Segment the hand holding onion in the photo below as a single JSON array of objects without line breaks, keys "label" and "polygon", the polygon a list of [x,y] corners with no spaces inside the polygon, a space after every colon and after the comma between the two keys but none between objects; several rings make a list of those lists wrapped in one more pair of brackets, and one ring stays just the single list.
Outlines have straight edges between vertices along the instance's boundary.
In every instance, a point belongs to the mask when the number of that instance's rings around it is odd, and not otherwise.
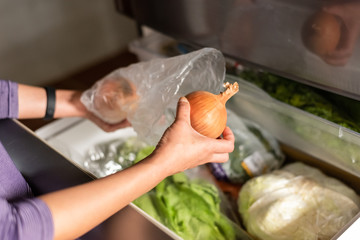
[{"label": "hand holding onion", "polygon": [[198,132],[203,135],[213,138],[217,138],[221,135],[224,130],[226,126],[227,118],[227,113],[225,105],[228,100],[236,93],[238,92],[239,88],[238,83],[231,84],[227,82],[224,86],[226,90],[217,95],[211,93],[206,91],[196,91],[188,94],[186,97],[189,102],[191,107],[190,118],[192,127]]},{"label": "hand holding onion", "polygon": [[226,162],[229,158],[229,153],[233,151],[235,138],[230,128],[226,126],[222,134],[222,138],[216,139],[207,137],[198,133],[191,125],[190,116],[191,107],[189,102],[185,97],[181,97],[178,103],[176,117],[174,123],[166,130],[153,153],[155,156],[152,160],[160,163],[167,175],[171,175],[209,162],[215,162],[219,163]]}]

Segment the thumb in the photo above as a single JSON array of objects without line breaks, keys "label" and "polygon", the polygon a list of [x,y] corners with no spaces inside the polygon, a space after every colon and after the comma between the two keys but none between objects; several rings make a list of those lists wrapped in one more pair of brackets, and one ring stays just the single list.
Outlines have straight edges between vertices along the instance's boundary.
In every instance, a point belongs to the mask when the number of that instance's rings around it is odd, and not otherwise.
[{"label": "thumb", "polygon": [[330,3],[326,4],[326,5],[322,7],[322,10],[330,14],[332,14],[340,17],[343,16],[344,16],[345,11],[343,7],[342,7],[337,4],[331,3],[333,4]]},{"label": "thumb", "polygon": [[190,104],[186,97],[181,97],[178,102],[177,109],[176,120],[184,120],[189,123],[190,123]]}]

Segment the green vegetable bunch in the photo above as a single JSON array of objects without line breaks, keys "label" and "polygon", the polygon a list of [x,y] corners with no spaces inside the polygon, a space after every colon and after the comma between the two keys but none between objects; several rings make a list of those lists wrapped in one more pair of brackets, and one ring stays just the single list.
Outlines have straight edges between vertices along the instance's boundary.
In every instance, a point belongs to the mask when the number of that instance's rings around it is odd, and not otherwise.
[{"label": "green vegetable bunch", "polygon": [[[354,112],[348,111],[346,112],[341,110],[335,103],[356,103],[347,99],[316,89],[310,87],[270,73],[259,71],[247,70],[239,73],[243,79],[256,85],[262,89],[274,98],[278,100],[332,122],[356,132],[360,133],[360,123],[356,119],[356,115],[353,119]],[[360,172],[360,151],[358,142],[350,141],[334,132],[332,128],[324,129],[320,129],[319,125],[309,124],[305,124],[301,120],[297,119],[290,115],[280,114],[281,122],[285,123],[288,128],[293,130],[296,134],[305,140],[321,148],[324,152],[332,154],[341,165],[356,172]]]},{"label": "green vegetable bunch", "polygon": [[266,72],[247,70],[242,71],[239,76],[248,81],[253,83],[262,89],[274,98],[278,100],[303,110],[347,128],[360,133],[360,124],[355,121],[349,113],[343,111],[335,104],[331,100],[330,94],[326,92],[326,94],[321,91],[291,80]]},{"label": "green vegetable bunch", "polygon": [[98,144],[93,147],[89,149],[86,158],[84,162],[84,167],[86,168],[96,176],[99,177],[103,177],[125,169],[135,164],[151,154],[155,147],[148,144],[138,139],[138,138],[134,136],[126,139],[116,139]]},{"label": "green vegetable bunch", "polygon": [[204,180],[190,180],[185,173],[179,173],[165,179],[151,191],[132,202],[157,220],[172,230],[184,239],[199,240],[228,240],[237,239],[237,230],[238,226],[234,225],[220,210],[220,200],[219,193],[215,185]]}]

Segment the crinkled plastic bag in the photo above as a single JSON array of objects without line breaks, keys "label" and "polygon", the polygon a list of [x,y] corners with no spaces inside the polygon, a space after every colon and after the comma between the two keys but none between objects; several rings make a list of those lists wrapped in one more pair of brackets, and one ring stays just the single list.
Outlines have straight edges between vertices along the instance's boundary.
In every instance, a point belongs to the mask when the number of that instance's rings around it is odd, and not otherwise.
[{"label": "crinkled plastic bag", "polygon": [[285,240],[289,239],[300,240],[306,239],[311,240],[321,240],[330,239],[343,227],[359,212],[360,200],[359,196],[350,188],[336,179],[327,176],[317,169],[298,162],[287,165],[282,169],[249,180],[241,189],[238,200],[239,213],[240,213],[247,231],[257,239],[268,240]]},{"label": "crinkled plastic bag", "polygon": [[267,173],[276,169],[280,168],[283,163],[285,158],[278,142],[268,131],[257,124],[247,119],[241,117],[237,115],[229,109],[227,111],[228,115],[227,124],[233,131],[235,138],[235,147],[233,152],[229,154],[229,161],[222,163],[210,163],[210,166],[215,177],[220,180],[238,184],[242,184],[252,177],[258,176],[262,174]]},{"label": "crinkled plastic bag", "polygon": [[[178,99],[193,91],[202,90],[218,94],[222,89],[225,76],[225,61],[221,52],[212,48],[204,48],[187,54],[169,58],[161,59],[155,59],[145,62],[141,62],[116,70],[97,82],[93,87],[83,93],[81,100],[88,109],[101,118],[110,123],[119,122],[126,117],[140,137],[149,143],[155,145],[159,140],[166,129],[174,120]],[[108,84],[108,89],[116,89],[116,91],[110,91],[112,96],[117,95],[120,101],[110,101],[103,97],[97,107],[95,99],[99,94],[106,96],[108,90],[100,91],[104,84]],[[121,107],[116,116],[111,115],[117,107]],[[110,116],[103,118],[104,109]],[[102,107],[101,104],[106,105],[112,107]],[[133,93],[134,89],[136,89],[136,94]]]},{"label": "crinkled plastic bag", "polygon": [[97,177],[103,177],[125,169],[132,166],[146,157],[151,154],[155,147],[147,144],[139,139],[135,136],[133,136],[125,139],[119,138],[110,140],[105,142],[101,142],[95,145],[90,147],[87,152],[83,162],[84,167],[92,173]]}]

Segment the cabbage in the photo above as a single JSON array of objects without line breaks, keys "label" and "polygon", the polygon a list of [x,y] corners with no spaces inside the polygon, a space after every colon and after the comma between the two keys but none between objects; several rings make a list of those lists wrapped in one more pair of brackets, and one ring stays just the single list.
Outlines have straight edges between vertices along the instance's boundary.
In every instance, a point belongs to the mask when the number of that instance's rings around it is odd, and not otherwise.
[{"label": "cabbage", "polygon": [[325,175],[320,171],[316,169],[300,163],[293,163],[280,170],[251,179],[243,186],[239,194],[238,203],[238,209],[247,231],[257,239],[269,240],[296,239],[329,239],[334,235],[359,212],[360,200],[356,193],[341,182]]}]

